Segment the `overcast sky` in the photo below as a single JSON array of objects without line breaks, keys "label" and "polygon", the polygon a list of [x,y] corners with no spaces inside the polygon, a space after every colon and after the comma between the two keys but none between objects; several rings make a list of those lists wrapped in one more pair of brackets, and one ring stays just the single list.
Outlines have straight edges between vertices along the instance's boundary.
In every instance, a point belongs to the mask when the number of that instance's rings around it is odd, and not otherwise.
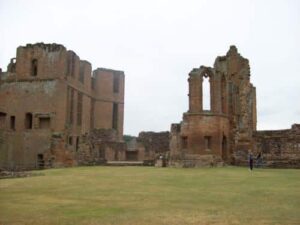
[{"label": "overcast sky", "polygon": [[98,67],[112,68],[124,71],[126,75],[125,94],[125,134],[137,135],[141,131],[164,131],[170,129],[170,124],[180,122],[182,118],[182,113],[188,110],[188,72],[201,65],[212,66],[217,55],[226,55],[230,45],[235,44],[242,55],[250,60],[251,72],[251,80],[257,90],[258,129],[281,129],[288,128],[294,123],[300,123],[300,1],[296,0],[243,0],[230,1],[222,0],[169,1],[159,0],[142,1],[142,0],[74,1],[53,0],[49,1],[36,0],[0,0],[0,67],[5,70],[10,58],[15,57],[17,46],[38,42],[63,44],[67,49],[74,50],[81,58],[90,61],[94,69]]}]

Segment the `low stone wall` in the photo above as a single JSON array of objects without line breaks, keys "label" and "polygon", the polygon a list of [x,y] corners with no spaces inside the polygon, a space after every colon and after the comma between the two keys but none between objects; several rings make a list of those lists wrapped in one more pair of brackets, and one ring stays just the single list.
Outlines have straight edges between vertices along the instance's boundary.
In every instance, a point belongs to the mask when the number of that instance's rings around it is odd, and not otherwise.
[{"label": "low stone wall", "polygon": [[174,167],[192,168],[196,167],[215,167],[224,166],[224,163],[221,157],[213,155],[206,155],[190,154],[186,154],[181,158],[171,158],[169,161],[169,166]]},{"label": "low stone wall", "polygon": [[125,160],[126,146],[125,142],[121,142],[117,141],[117,135],[115,130],[111,129],[96,129],[89,133],[83,136],[82,137],[79,144],[79,148],[75,155],[76,155],[76,160],[78,163],[78,165],[101,165],[106,163],[106,161],[121,161]]},{"label": "low stone wall", "polygon": [[169,147],[170,133],[168,132],[140,132],[138,138],[137,137],[137,142],[141,143],[144,146],[146,154],[149,153],[155,153],[151,155],[154,155],[165,154],[169,151]]},{"label": "low stone wall", "polygon": [[255,147],[255,153],[262,152],[263,159],[264,165],[268,167],[285,168],[300,168],[300,124],[295,124],[290,128],[292,129],[280,130],[262,131],[258,131],[254,134],[254,138],[256,142]]}]

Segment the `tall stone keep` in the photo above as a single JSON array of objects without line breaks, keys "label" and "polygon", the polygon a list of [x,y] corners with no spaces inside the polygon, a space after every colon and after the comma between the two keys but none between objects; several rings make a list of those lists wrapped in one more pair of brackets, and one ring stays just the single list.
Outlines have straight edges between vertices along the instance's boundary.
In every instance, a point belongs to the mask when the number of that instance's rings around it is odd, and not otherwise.
[{"label": "tall stone keep", "polygon": [[[241,56],[238,52],[236,46],[231,46],[226,56],[217,57],[213,67],[201,66],[192,70],[189,74],[188,82],[189,84],[189,108],[187,112],[183,114],[183,120],[178,124],[171,124],[170,157],[170,164],[189,167],[192,166],[201,166],[221,163],[225,162],[230,163],[236,162],[239,155],[245,155],[247,151],[253,147],[253,133],[256,129],[256,92],[255,88],[250,81],[250,72],[249,61]],[[208,83],[207,87],[209,96],[205,96],[204,87],[204,82]],[[204,100],[209,100],[205,109]]]},{"label": "tall stone keep", "polygon": [[[81,156],[81,146],[86,136],[95,130],[102,130],[106,134],[109,130],[114,138],[109,138],[110,142],[123,142],[124,94],[125,76],[123,71],[101,68],[93,70],[90,62],[81,59],[74,51],[68,50],[61,44],[52,44],[36,43],[18,47],[16,57],[11,59],[6,72],[0,72],[0,167],[12,169],[30,169],[34,168],[63,166],[76,164]],[[104,158],[110,160],[118,157]],[[112,150],[110,155],[114,154]]]}]

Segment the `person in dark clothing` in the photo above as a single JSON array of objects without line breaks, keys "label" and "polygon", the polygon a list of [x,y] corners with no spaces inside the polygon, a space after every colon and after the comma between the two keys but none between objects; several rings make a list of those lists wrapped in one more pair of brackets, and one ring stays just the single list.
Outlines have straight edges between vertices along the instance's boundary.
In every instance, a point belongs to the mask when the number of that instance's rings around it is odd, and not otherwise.
[{"label": "person in dark clothing", "polygon": [[249,157],[248,155],[249,165],[249,170],[252,171],[253,169],[253,155],[251,151],[249,151]]}]

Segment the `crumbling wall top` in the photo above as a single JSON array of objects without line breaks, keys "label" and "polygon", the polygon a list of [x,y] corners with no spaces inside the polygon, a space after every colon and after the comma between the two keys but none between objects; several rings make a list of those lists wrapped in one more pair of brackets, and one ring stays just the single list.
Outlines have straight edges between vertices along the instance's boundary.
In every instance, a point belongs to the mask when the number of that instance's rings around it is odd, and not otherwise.
[{"label": "crumbling wall top", "polygon": [[107,68],[98,68],[93,71],[98,72],[110,72],[118,74],[123,74],[124,76],[124,71],[119,70],[115,70]]},{"label": "crumbling wall top", "polygon": [[189,76],[198,75],[206,75],[211,76],[214,72],[213,73],[213,68],[201,65],[199,68],[193,68],[193,69],[189,74]]},{"label": "crumbling wall top", "polygon": [[235,55],[239,55],[237,47],[235,45],[231,45],[226,55],[227,56]]},{"label": "crumbling wall top", "polygon": [[22,48],[32,48],[36,47],[44,49],[45,51],[52,52],[57,51],[66,50],[66,49],[63,45],[54,43],[50,44],[46,44],[42,42],[33,44],[28,44],[25,46],[19,46]]}]

